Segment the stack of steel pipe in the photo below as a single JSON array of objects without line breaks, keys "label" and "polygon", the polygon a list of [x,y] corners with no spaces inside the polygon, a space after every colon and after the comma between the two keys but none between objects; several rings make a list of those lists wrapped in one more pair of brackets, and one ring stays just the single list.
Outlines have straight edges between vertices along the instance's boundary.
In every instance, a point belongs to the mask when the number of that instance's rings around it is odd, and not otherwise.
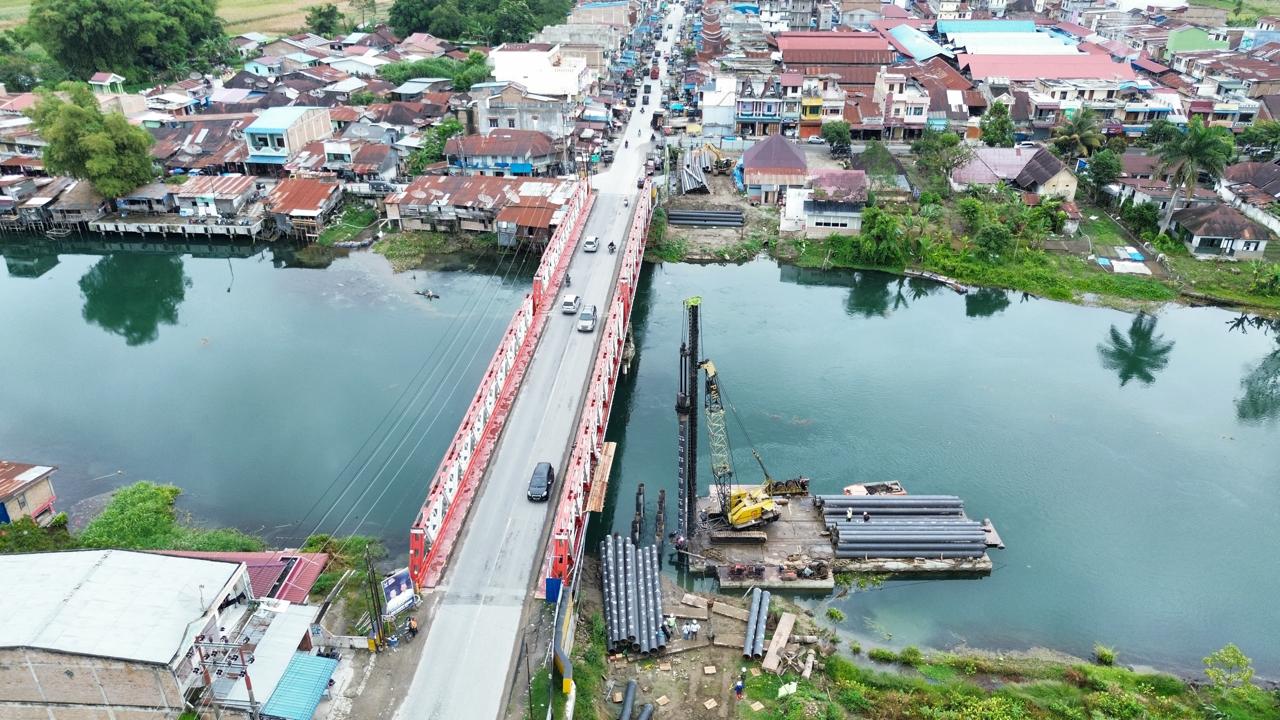
[{"label": "stack of steel pipe", "polygon": [[831,531],[835,557],[846,559],[938,558],[943,559],[977,558],[985,555],[986,537],[980,522],[971,520],[964,515],[963,501],[956,496],[942,495],[898,496],[837,496],[819,496],[818,504],[824,515],[824,523]]},{"label": "stack of steel pipe", "polygon": [[608,648],[611,653],[627,649],[644,653],[651,653],[665,649],[668,640],[663,630],[663,603],[658,550],[655,545],[637,547],[627,538],[615,534],[601,542],[600,549],[603,594]]},{"label": "stack of steel pipe", "polygon": [[753,588],[744,639],[743,658],[761,658],[764,654],[764,640],[771,596],[769,592]]}]

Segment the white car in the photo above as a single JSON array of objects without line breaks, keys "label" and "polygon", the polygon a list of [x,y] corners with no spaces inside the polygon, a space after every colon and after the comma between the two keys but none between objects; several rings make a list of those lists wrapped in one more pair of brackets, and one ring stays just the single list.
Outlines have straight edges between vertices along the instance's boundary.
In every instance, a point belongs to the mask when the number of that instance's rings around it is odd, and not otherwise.
[{"label": "white car", "polygon": [[578,317],[577,330],[583,332],[593,332],[596,326],[597,318],[597,309],[595,305],[587,305],[581,312]]},{"label": "white car", "polygon": [[581,307],[581,297],[575,294],[566,294],[562,297],[561,306],[561,312],[564,314],[576,314]]},{"label": "white car", "polygon": [[809,144],[825,144],[826,140],[821,136],[811,136],[805,141]]},{"label": "white car", "polygon": [[599,248],[599,238],[596,236],[587,236],[583,242],[583,251],[588,253],[597,252]]}]

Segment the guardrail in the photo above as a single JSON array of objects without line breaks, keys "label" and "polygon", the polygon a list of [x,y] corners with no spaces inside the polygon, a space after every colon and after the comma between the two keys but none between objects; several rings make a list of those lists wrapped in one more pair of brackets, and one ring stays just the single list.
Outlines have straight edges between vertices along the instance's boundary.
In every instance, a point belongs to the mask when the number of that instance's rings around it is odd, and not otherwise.
[{"label": "guardrail", "polygon": [[570,578],[579,559],[587,524],[586,504],[596,464],[600,461],[604,437],[620,372],[630,319],[641,271],[651,215],[654,189],[647,181],[636,202],[630,230],[622,248],[622,258],[615,291],[603,325],[602,336],[566,468],[548,545],[541,572],[544,580],[536,594],[552,602],[556,601],[566,580]]},{"label": "guardrail", "polygon": [[508,326],[471,403],[431,482],[427,497],[410,530],[409,570],[418,588],[438,586],[474,495],[485,472],[545,324],[548,312],[585,224],[594,198],[587,181],[582,181],[567,205],[568,210],[544,251],[529,294],[524,298]]}]

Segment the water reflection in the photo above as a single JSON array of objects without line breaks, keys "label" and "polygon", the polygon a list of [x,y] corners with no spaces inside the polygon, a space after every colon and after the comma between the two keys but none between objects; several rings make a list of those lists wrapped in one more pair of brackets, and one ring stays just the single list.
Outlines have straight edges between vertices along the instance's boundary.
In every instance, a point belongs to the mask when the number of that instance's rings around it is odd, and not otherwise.
[{"label": "water reflection", "polygon": [[855,272],[847,300],[846,309],[849,315],[865,317],[883,317],[889,314],[892,297],[889,286],[894,280],[892,275],[876,272]]},{"label": "water reflection", "polygon": [[967,317],[990,317],[1008,308],[1011,303],[1007,291],[997,288],[979,288],[968,292],[965,296],[965,311]]},{"label": "water reflection", "polygon": [[[1280,419],[1280,346],[1279,346],[1242,377],[1241,384],[1242,395],[1235,400],[1237,416],[1240,421],[1251,423],[1273,422]],[[1229,330],[1245,333],[1252,329],[1274,334],[1276,341],[1280,344],[1280,320],[1243,315],[1228,322]]]},{"label": "water reflection", "polygon": [[1097,348],[1103,368],[1117,372],[1122,387],[1135,378],[1147,386],[1154,382],[1155,374],[1167,366],[1169,355],[1176,344],[1172,341],[1165,341],[1162,335],[1155,335],[1157,320],[1154,316],[1139,312],[1134,318],[1125,337],[1115,325],[1111,326],[1107,341],[1099,344]]},{"label": "water reflection", "polygon": [[177,255],[110,254],[102,258],[78,281],[84,301],[82,313],[84,319],[124,338],[128,346],[137,346],[156,340],[160,323],[176,324],[180,305],[191,282],[185,274],[181,257]]}]

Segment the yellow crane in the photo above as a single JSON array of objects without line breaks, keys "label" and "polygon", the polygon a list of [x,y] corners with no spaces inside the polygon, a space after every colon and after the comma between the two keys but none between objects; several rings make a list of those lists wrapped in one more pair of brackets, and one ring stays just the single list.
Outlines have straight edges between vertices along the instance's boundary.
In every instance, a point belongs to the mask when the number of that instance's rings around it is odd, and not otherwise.
[{"label": "yellow crane", "polygon": [[[720,515],[727,524],[734,529],[746,529],[774,521],[781,515],[768,489],[773,479],[765,470],[766,483],[760,487],[747,488],[733,485],[734,473],[731,461],[730,448],[725,421],[725,408],[719,384],[719,377],[714,363],[710,359],[699,362],[699,366],[705,374],[705,407],[712,464],[712,472],[720,505]],[[763,470],[764,464],[753,447],[753,453]]]}]

